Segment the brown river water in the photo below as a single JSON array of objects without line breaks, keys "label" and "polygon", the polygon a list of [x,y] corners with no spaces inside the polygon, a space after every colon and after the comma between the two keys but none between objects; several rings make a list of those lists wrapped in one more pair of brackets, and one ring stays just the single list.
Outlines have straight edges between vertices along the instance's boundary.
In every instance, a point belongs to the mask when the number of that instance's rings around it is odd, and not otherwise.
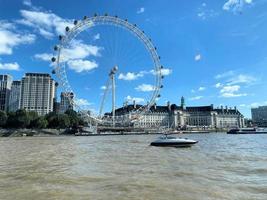
[{"label": "brown river water", "polygon": [[250,200],[254,199],[267,200],[267,135],[229,135],[228,134],[199,134],[183,135],[183,137],[199,140],[198,144],[190,148],[153,147],[148,144],[158,136],[154,135],[104,136],[80,137],[34,137],[0,138],[0,200],[51,200],[62,199],[66,200],[85,199],[106,199],[111,200],[132,199],[156,200],[154,199],[209,200],[225,199],[234,200]]}]

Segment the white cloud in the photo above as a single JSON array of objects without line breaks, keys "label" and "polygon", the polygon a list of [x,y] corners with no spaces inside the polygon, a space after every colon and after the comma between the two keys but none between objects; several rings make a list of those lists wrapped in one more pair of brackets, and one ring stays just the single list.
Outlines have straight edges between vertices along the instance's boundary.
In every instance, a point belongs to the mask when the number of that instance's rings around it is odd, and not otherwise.
[{"label": "white cloud", "polygon": [[219,88],[223,86],[224,85],[220,83],[216,83],[215,86],[217,88]]},{"label": "white cloud", "polygon": [[190,101],[199,100],[203,98],[203,96],[197,96],[189,98]]},{"label": "white cloud", "polygon": [[229,83],[227,83],[228,85],[241,84],[241,83],[246,84],[250,84],[256,81],[257,79],[255,77],[248,75],[242,74],[240,74],[238,75],[234,77],[233,77],[227,81]]},{"label": "white cloud", "polygon": [[199,87],[198,91],[203,91],[207,88],[204,87]]},{"label": "white cloud", "polygon": [[209,9],[206,3],[202,3],[200,7],[198,8],[197,17],[202,20],[206,20],[206,19],[214,17],[218,15],[219,14],[212,9]]},{"label": "white cloud", "polygon": [[145,74],[141,72],[137,73],[129,72],[125,74],[121,73],[119,74],[118,79],[123,80],[130,81],[138,79],[139,77],[143,77],[144,75]]},{"label": "white cloud", "polygon": [[137,14],[140,14],[145,12],[145,8],[143,7],[142,7],[137,10]]},{"label": "white cloud", "polygon": [[246,96],[249,94],[245,93],[238,93],[240,94],[232,93],[224,93],[220,96],[223,97],[228,98],[235,97],[239,97]]},{"label": "white cloud", "polygon": [[250,104],[242,104],[238,105],[241,107],[250,108],[255,108],[261,106],[266,106],[267,105],[267,101],[263,101],[265,102],[254,102]]},{"label": "white cloud", "polygon": [[87,100],[82,98],[76,98],[75,100],[75,104],[76,104],[81,107],[87,107],[93,104],[91,103]]},{"label": "white cloud", "polygon": [[94,41],[95,40],[99,40],[100,38],[100,34],[98,32],[97,34],[93,36]]},{"label": "white cloud", "polygon": [[230,70],[230,71],[225,72],[221,74],[219,74],[215,76],[215,79],[219,79],[229,77],[234,75],[234,71]]},{"label": "white cloud", "polygon": [[197,54],[195,57],[195,61],[200,61],[201,59],[201,54]]},{"label": "white cloud", "polygon": [[69,48],[65,49],[62,50],[62,61],[67,61],[71,59],[83,59],[89,56],[101,56],[100,51],[102,48],[97,46],[85,44],[81,42],[83,41],[77,40],[73,40],[71,43]]},{"label": "white cloud", "polygon": [[142,98],[136,97],[132,97],[128,95],[125,99],[127,102],[133,103],[135,100],[135,103],[143,103],[145,100]]},{"label": "white cloud", "polygon": [[[141,71],[136,73],[134,72],[127,72],[126,74],[122,73],[120,73],[118,79],[125,80],[129,81],[136,80],[141,77],[142,77],[146,74],[158,75],[156,74],[158,73],[154,71],[156,70],[152,70],[148,71]],[[161,69],[161,75],[166,76],[171,74],[172,72],[172,70],[167,68],[163,68],[165,69]]]},{"label": "white cloud", "polygon": [[65,19],[62,18],[58,16],[51,12],[43,11],[45,12],[40,11],[20,10],[21,16],[22,14],[23,19],[17,20],[17,22],[26,26],[28,26],[32,27],[41,35],[48,39],[50,39],[52,35],[59,34],[64,34],[65,32],[65,28],[66,26],[73,27],[73,20]]},{"label": "white cloud", "polygon": [[135,90],[143,92],[148,92],[156,90],[154,89],[156,88],[152,85],[148,84],[143,84],[139,85],[139,86],[135,88]]},{"label": "white cloud", "polygon": [[23,3],[25,5],[31,7],[32,5],[32,4],[31,0],[24,0]]},{"label": "white cloud", "polygon": [[51,58],[54,56],[52,54],[44,53],[40,54],[36,54],[33,56],[37,59],[45,61],[51,61]]},{"label": "white cloud", "polygon": [[20,68],[19,64],[15,62],[16,63],[0,63],[0,70],[11,70],[18,71]]},{"label": "white cloud", "polygon": [[11,55],[13,52],[13,48],[19,45],[26,44],[30,44],[34,42],[36,38],[36,36],[32,34],[27,34],[19,33],[15,25],[11,23],[9,23],[5,21],[0,21],[0,55]]},{"label": "white cloud", "polygon": [[105,86],[101,86],[100,89],[102,90],[106,90],[108,88]]},{"label": "white cloud", "polygon": [[250,5],[254,2],[251,0],[227,0],[227,2],[225,2],[222,9],[227,11],[231,11],[235,13],[237,12],[241,12],[244,6]]},{"label": "white cloud", "polygon": [[98,64],[94,61],[84,60],[79,59],[75,60],[70,60],[67,62],[68,66],[71,70],[73,70],[78,73],[85,71],[87,72],[92,70],[98,67]]},{"label": "white cloud", "polygon": [[222,97],[228,98],[235,97],[247,96],[247,93],[238,93],[240,89],[240,87],[241,86],[237,85],[228,86],[230,85],[226,86],[225,86],[220,90],[221,96]]},{"label": "white cloud", "polygon": [[[161,75],[166,76],[170,75],[172,72],[172,70],[168,68],[165,68],[161,69],[160,73],[161,71]],[[155,70],[150,70],[150,73],[154,75],[158,74],[156,73]]]},{"label": "white cloud", "polygon": [[225,92],[230,93],[231,93],[239,91],[240,87],[239,85],[234,85],[232,86],[225,86],[219,91],[222,93],[227,93]]},{"label": "white cloud", "polygon": [[[70,45],[70,47],[66,49],[62,49],[61,56],[61,61],[63,62],[75,59],[84,59],[89,56],[101,56],[100,51],[102,48],[97,46],[84,44],[82,41],[78,40],[73,40]],[[52,57],[52,54],[43,53],[41,54],[37,54],[36,53],[35,58],[40,59],[46,61],[50,61]]]},{"label": "white cloud", "polygon": [[[98,63],[94,62],[96,61],[86,59],[87,57],[92,56],[101,56],[100,51],[102,48],[97,46],[84,44],[82,41],[78,40],[73,40],[70,45],[71,46],[67,49],[63,49],[61,52],[61,62],[67,62],[69,68],[79,73],[80,72],[85,71],[89,71],[93,69],[98,67]],[[42,53],[40,54],[35,54],[35,58],[45,61],[51,62],[51,57],[52,59],[53,55],[48,53]]]}]

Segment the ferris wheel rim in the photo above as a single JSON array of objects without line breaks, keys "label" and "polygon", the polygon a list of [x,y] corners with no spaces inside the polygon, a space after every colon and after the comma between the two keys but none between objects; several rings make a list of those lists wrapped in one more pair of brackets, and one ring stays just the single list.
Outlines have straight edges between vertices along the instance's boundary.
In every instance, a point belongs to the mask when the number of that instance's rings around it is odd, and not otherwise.
[{"label": "ferris wheel rim", "polygon": [[[57,56],[52,58],[52,62],[56,62],[56,65],[53,70],[60,81],[60,83],[66,93],[68,98],[73,106],[81,110],[79,105],[75,101],[75,99],[73,99],[73,95],[67,95],[70,94],[75,94],[72,89],[68,81],[68,80],[65,68],[65,62],[60,62],[61,50],[68,44],[80,33],[85,30],[101,24],[106,25],[113,25],[118,26],[127,30],[135,36],[143,44],[150,55],[154,65],[155,85],[152,96],[151,97],[147,104],[128,114],[125,114],[128,116],[135,115],[133,116],[141,115],[145,112],[149,110],[151,106],[155,104],[156,99],[160,97],[159,92],[162,87],[162,81],[163,77],[161,71],[163,68],[160,63],[160,56],[158,56],[157,49],[153,44],[151,40],[145,33],[145,32],[138,28],[136,24],[132,24],[127,21],[129,20],[124,20],[115,16],[102,15],[98,16],[94,15],[96,16],[90,17],[84,17],[84,19],[80,21],[74,20],[74,28],[65,27],[66,33],[63,37],[62,35],[59,36],[60,44],[53,49],[58,52]],[[85,113],[88,117],[98,121],[105,121],[106,115],[102,116],[102,119],[99,119],[98,115],[94,116]],[[115,116],[118,117],[124,117],[125,115],[122,116]]]}]

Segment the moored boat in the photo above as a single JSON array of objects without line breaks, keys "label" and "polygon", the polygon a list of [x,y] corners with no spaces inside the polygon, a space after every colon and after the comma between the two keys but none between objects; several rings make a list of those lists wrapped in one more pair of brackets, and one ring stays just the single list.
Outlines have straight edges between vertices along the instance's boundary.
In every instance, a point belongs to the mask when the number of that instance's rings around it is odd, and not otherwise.
[{"label": "moored boat", "polygon": [[236,129],[232,129],[227,132],[227,134],[267,134],[267,128],[234,128]]},{"label": "moored boat", "polygon": [[149,145],[153,146],[157,146],[172,147],[190,147],[195,144],[199,142],[197,141],[186,138],[179,138],[172,136],[164,135],[166,136],[161,136],[154,141]]}]

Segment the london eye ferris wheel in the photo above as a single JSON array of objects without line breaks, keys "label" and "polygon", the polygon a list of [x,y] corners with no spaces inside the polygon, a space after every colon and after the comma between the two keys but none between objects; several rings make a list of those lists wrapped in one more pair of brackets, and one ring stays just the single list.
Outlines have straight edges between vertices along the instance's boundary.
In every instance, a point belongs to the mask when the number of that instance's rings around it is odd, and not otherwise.
[{"label": "london eye ferris wheel", "polygon": [[[53,72],[57,77],[62,90],[73,106],[88,119],[95,121],[96,123],[115,124],[120,124],[140,119],[155,103],[160,96],[160,89],[163,88],[162,81],[163,77],[162,73],[163,67],[160,62],[160,57],[157,52],[157,48],[153,44],[150,38],[146,35],[144,31],[140,30],[136,24],[129,23],[127,19],[122,19],[116,16],[100,15],[95,15],[92,17],[85,16],[82,20],[75,20],[73,25],[65,27],[65,35],[59,35],[59,43],[54,48],[54,57],[51,58],[54,67]],[[123,104],[126,107],[127,103],[132,104],[140,103],[139,106],[126,113],[116,113],[116,108]],[[81,104],[81,96],[88,102],[93,102],[91,108],[84,109]],[[78,52],[83,53],[83,51],[87,52],[86,57],[80,58],[74,56]],[[80,67],[83,65],[88,66],[87,70],[73,68]],[[133,95],[140,95],[140,98]]]}]

